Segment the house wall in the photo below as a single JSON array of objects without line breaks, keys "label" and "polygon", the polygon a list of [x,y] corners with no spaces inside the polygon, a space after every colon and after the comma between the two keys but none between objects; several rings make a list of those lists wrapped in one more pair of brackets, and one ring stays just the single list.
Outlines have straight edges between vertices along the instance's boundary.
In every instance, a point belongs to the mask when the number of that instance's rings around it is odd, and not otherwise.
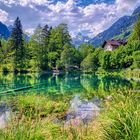
[{"label": "house wall", "polygon": [[106,51],[113,51],[114,50],[113,46],[106,44],[104,48]]}]

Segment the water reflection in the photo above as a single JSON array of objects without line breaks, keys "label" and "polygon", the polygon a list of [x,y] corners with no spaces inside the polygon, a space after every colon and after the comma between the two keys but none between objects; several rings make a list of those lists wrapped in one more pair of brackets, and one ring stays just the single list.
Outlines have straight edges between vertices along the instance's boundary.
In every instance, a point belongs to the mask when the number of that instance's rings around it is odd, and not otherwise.
[{"label": "water reflection", "polygon": [[82,100],[81,101],[80,96],[77,95],[71,100],[70,105],[71,105],[69,111],[68,109],[68,113],[67,113],[65,118],[66,124],[67,125],[71,124],[74,125],[78,125],[82,123],[86,124],[91,120],[96,117],[97,117],[101,109],[100,107],[101,101],[97,98],[95,97],[91,100],[90,101],[86,100]]},{"label": "water reflection", "polygon": [[31,89],[27,89],[21,92],[27,92],[27,91],[39,93],[45,93],[43,94],[52,93],[58,93],[62,94],[69,93],[75,94],[80,93],[94,93],[92,92],[100,93],[104,91],[106,92],[110,92],[113,89],[132,89],[139,90],[140,88],[139,84],[140,82],[138,81],[124,79],[120,77],[116,76],[116,77],[109,76],[99,77],[95,75],[75,74],[55,75],[45,74],[41,74],[35,73],[37,74],[21,74],[17,75],[11,74],[4,75],[0,74],[0,93],[2,93],[8,90],[12,90],[25,87],[31,86]]},{"label": "water reflection", "polygon": [[10,117],[10,109],[4,104],[2,105],[0,105],[0,129],[5,128],[6,127]]}]

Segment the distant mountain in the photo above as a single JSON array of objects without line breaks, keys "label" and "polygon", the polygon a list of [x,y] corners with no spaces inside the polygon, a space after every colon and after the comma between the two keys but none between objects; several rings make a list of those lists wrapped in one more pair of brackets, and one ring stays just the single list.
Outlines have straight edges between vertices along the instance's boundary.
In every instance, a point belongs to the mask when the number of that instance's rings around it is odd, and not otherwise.
[{"label": "distant mountain", "polygon": [[24,32],[23,37],[26,41],[29,41],[30,40],[30,36],[25,33]]},{"label": "distant mountain", "polygon": [[82,44],[87,43],[89,42],[90,38],[87,36],[82,35],[82,33],[78,33],[73,39],[73,44],[77,47]]},{"label": "distant mountain", "polygon": [[[13,29],[13,26],[11,25],[7,27],[6,25],[1,22],[0,23],[0,37],[2,37],[6,39],[8,39],[10,36]],[[29,41],[30,37],[26,34],[24,32],[23,36],[26,41]]]},{"label": "distant mountain", "polygon": [[1,22],[0,23],[0,37],[2,37],[6,39],[10,36],[10,32],[7,27],[6,25]]},{"label": "distant mountain", "polygon": [[9,25],[11,26],[8,26],[8,29],[10,32],[11,33],[13,29],[13,25]]},{"label": "distant mountain", "polygon": [[133,15],[136,15],[140,13],[140,6],[138,7],[134,10]]},{"label": "distant mountain", "polygon": [[131,16],[126,16],[122,17],[116,22],[108,29],[99,34],[88,42],[94,45],[94,46],[98,46],[102,44],[105,40],[112,39],[112,38],[115,39],[127,39],[132,31],[133,26],[134,24],[137,20],[138,15],[140,12],[140,5],[133,13]]}]

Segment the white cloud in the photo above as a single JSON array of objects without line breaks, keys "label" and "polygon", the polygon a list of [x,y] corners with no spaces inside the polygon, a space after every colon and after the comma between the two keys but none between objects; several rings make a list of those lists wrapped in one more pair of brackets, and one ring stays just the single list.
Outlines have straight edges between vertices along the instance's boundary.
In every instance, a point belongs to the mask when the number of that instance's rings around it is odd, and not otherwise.
[{"label": "white cloud", "polygon": [[6,4],[7,6],[16,5],[26,6],[35,5],[45,5],[51,2],[48,0],[0,0],[0,2]]},{"label": "white cloud", "polygon": [[0,3],[2,3],[10,7],[12,4],[15,4],[15,0],[0,0]]},{"label": "white cloud", "polygon": [[[75,0],[69,0],[65,3],[60,1],[55,4],[51,3],[54,0],[4,0],[0,0],[0,2],[6,3],[8,5],[19,5],[23,7],[29,7],[34,10],[35,14],[39,14],[40,18],[40,19],[33,20],[38,23],[45,24],[47,23],[52,26],[55,26],[62,22],[64,22],[68,24],[72,35],[76,34],[78,32],[84,31],[88,32],[88,35],[92,36],[96,35],[109,27],[117,20],[121,17],[127,14],[131,14],[134,9],[139,3],[140,5],[140,0],[117,0],[112,4],[101,3],[95,4],[91,3],[91,4],[85,7],[83,7],[77,6]],[[33,29],[32,25],[31,24],[29,28],[29,24],[28,22],[28,27],[27,31],[31,33],[32,33]],[[42,7],[38,8],[38,6],[43,6],[43,10]],[[33,17],[34,19],[37,17]]]},{"label": "white cloud", "polygon": [[[113,5],[108,5],[104,3],[93,5],[95,4],[90,4],[90,5],[84,8],[83,8],[76,6],[73,0],[68,0],[68,2],[66,4],[59,2],[55,5],[49,5],[49,9],[52,11],[48,13],[44,12],[40,12],[42,18],[42,22],[46,20],[44,19],[48,19],[50,24],[53,25],[55,25],[61,22],[65,22],[69,25],[70,29],[72,32],[76,32],[84,30],[90,30],[90,34],[94,35],[100,32],[106,27],[109,27],[105,25],[107,25],[114,21],[116,17],[114,9],[116,7]],[[111,7],[113,6],[114,8]],[[114,10],[111,10],[112,9]]]},{"label": "white cloud", "polygon": [[32,35],[33,34],[35,29],[33,28],[29,28],[25,30],[25,33],[29,35]]},{"label": "white cloud", "polygon": [[66,22],[69,26],[72,33],[73,35],[75,32],[89,30],[89,35],[92,36],[96,35],[109,27],[118,19],[126,14],[128,14],[132,13],[132,12],[140,0],[134,0],[132,3],[132,0],[115,0],[117,1],[113,4],[99,3],[101,4],[91,4],[83,8],[81,7],[76,6],[74,0],[68,0],[68,2],[66,3],[59,2],[56,4],[51,4],[47,7],[52,11],[46,12],[40,12],[42,18],[42,22],[46,20],[44,19],[48,19],[50,24],[53,25],[55,25],[61,22]]},{"label": "white cloud", "polygon": [[0,9],[0,21],[5,22],[8,20],[8,13]]},{"label": "white cloud", "polygon": [[47,0],[19,0],[20,5],[24,6],[33,5],[45,5],[49,3],[49,1]]},{"label": "white cloud", "polygon": [[140,0],[116,0],[115,6],[116,4],[117,11],[121,11],[119,12],[122,13],[126,14],[131,12],[135,9],[133,8],[136,7],[139,3],[140,5]]}]

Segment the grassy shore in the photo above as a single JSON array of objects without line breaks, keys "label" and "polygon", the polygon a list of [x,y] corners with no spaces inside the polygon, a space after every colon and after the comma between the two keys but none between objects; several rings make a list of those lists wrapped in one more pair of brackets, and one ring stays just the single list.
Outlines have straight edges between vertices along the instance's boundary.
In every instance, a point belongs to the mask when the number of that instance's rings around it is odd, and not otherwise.
[{"label": "grassy shore", "polygon": [[27,96],[22,95],[9,98],[5,100],[8,105],[12,106],[12,112],[14,112],[11,120],[6,128],[0,130],[0,139],[3,140],[96,140],[94,139],[101,140],[140,140],[140,107],[139,98],[138,94],[129,91],[125,92],[116,91],[112,96],[112,100],[104,100],[104,109],[96,119],[91,120],[91,122],[85,125],[81,124],[79,125],[65,125],[65,122],[63,121],[60,123],[54,123],[54,119],[57,118],[62,119],[69,107],[70,97],[64,97],[52,99],[43,95],[25,95]]}]

